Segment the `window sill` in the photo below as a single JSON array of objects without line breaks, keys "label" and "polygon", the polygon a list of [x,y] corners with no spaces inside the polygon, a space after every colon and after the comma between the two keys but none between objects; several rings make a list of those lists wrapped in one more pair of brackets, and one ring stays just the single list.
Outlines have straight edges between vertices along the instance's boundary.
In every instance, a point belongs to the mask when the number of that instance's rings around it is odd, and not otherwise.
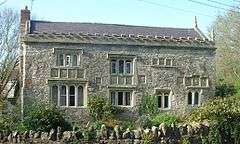
[{"label": "window sill", "polygon": [[175,66],[165,65],[151,65],[152,67],[161,68],[181,68],[179,66]]},{"label": "window sill", "polygon": [[135,76],[132,74],[123,74],[115,73],[111,73],[110,76]]},{"label": "window sill", "polygon": [[109,85],[108,88],[121,88],[132,89],[136,88],[136,85]]},{"label": "window sill", "polygon": [[114,106],[122,108],[133,108],[133,106],[128,106],[118,105],[114,105]]},{"label": "window sill", "polygon": [[172,109],[170,108],[158,108],[158,109],[164,111],[168,111]]},{"label": "window sill", "polygon": [[186,88],[202,88],[207,89],[211,87],[207,86],[186,86]]},{"label": "window sill", "polygon": [[76,81],[89,82],[84,78],[62,78],[56,77],[55,77],[48,78],[48,81]]},{"label": "window sill", "polygon": [[74,106],[57,106],[61,108],[72,109],[86,109],[88,107],[86,106],[76,106],[78,107]]}]

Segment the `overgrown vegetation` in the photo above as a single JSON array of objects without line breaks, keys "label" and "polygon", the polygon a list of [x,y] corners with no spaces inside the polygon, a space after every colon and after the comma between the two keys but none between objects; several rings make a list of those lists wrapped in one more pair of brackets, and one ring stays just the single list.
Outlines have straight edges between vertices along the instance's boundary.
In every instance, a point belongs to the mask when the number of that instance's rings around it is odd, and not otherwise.
[{"label": "overgrown vegetation", "polygon": [[158,126],[162,123],[164,123],[168,126],[169,126],[173,123],[180,123],[181,121],[179,117],[169,114],[166,114],[163,113],[159,114],[155,115],[157,116],[152,117],[152,121],[151,119],[153,125]]},{"label": "overgrown vegetation", "polygon": [[30,106],[26,112],[22,123],[22,127],[23,129],[39,131],[49,131],[52,129],[57,129],[58,125],[59,126],[66,130],[70,129],[70,124],[68,124],[64,117],[64,112],[54,105],[47,103],[43,103],[37,103]]},{"label": "overgrown vegetation", "polygon": [[221,98],[228,96],[232,96],[236,94],[237,92],[237,91],[236,87],[232,84],[227,84],[225,81],[224,83],[222,79],[220,83],[220,84],[216,86],[215,96],[218,97],[223,97]]},{"label": "overgrown vegetation", "polygon": [[154,115],[158,113],[159,111],[158,109],[156,96],[152,95],[151,95],[147,92],[143,92],[143,94],[141,102],[139,109],[139,114],[142,115]]},{"label": "overgrown vegetation", "polygon": [[240,131],[240,97],[232,96],[231,97],[218,99],[206,103],[201,107],[197,109],[196,109],[188,116],[186,120],[189,122],[202,122],[206,120],[210,122],[211,124],[211,128],[210,133],[208,137],[209,142],[212,143],[234,143],[239,142]]}]

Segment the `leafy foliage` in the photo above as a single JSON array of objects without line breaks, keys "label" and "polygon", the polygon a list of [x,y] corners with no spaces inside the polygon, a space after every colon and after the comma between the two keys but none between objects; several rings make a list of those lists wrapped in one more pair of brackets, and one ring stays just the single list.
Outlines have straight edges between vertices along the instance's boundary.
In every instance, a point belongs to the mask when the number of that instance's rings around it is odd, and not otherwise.
[{"label": "leafy foliage", "polygon": [[181,120],[177,117],[173,115],[167,114],[162,113],[164,114],[159,114],[153,117],[152,120],[151,119],[153,125],[158,126],[162,123],[164,123],[168,126],[169,126],[173,123],[179,123],[180,121]]},{"label": "leafy foliage", "polygon": [[108,100],[103,97],[95,95],[94,95],[92,96],[91,96],[89,101],[88,102],[88,107],[90,114],[91,118],[92,116],[93,121],[100,121],[106,119],[107,119],[114,116],[117,112],[118,110],[115,106],[111,105],[111,104]]},{"label": "leafy foliage", "polygon": [[157,104],[157,98],[155,96],[151,95],[149,95],[146,91],[143,95],[139,110],[139,114],[142,115],[154,115],[158,113],[159,112]]},{"label": "leafy foliage", "polygon": [[152,126],[151,117],[148,115],[144,115],[140,116],[138,120],[136,122],[137,126],[143,128],[150,128]]},{"label": "leafy foliage", "polygon": [[193,122],[193,121],[197,122],[201,122],[205,120],[207,120],[212,123],[211,124],[210,128],[211,126],[210,132],[208,138],[210,143],[218,144],[219,143],[232,143],[239,142],[240,130],[239,132],[240,126],[240,97],[239,97],[234,96],[226,98],[213,100],[214,101],[206,103],[201,107],[196,109],[187,117],[187,121],[189,122]]},{"label": "leafy foliage", "polygon": [[223,83],[219,84],[221,85],[216,86],[215,96],[220,97],[232,96],[236,94],[237,92],[237,90],[234,85]]},{"label": "leafy foliage", "polygon": [[47,103],[37,103],[33,105],[29,107],[29,108],[27,111],[23,121],[23,125],[27,130],[44,131],[49,131],[52,129],[57,129],[58,125],[59,126],[66,130],[69,129],[70,129],[70,124],[67,123],[64,118],[64,114],[62,110],[55,106]]}]

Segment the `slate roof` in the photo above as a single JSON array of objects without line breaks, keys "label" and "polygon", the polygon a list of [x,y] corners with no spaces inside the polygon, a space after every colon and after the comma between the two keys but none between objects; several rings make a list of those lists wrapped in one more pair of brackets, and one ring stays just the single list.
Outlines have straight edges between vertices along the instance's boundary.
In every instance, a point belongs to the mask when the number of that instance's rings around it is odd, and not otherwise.
[{"label": "slate roof", "polygon": [[176,28],[158,27],[138,26],[126,25],[112,24],[90,23],[83,23],[61,22],[57,22],[41,21],[37,21],[31,20],[30,27],[30,34],[39,33],[73,33],[98,34],[102,35],[105,34],[113,35],[111,34],[122,35],[120,34],[129,35],[138,35],[149,36],[147,35],[156,36],[165,36],[178,38],[181,37],[186,37],[197,38],[202,39],[201,35],[193,28]]}]

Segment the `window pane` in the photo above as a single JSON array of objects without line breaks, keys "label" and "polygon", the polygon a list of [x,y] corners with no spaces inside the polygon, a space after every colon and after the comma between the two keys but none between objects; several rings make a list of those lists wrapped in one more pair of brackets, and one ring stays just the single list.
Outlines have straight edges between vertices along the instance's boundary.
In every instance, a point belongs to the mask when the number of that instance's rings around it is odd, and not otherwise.
[{"label": "window pane", "polygon": [[75,106],[75,87],[74,86],[70,86],[69,93],[69,106]]},{"label": "window pane", "polygon": [[58,86],[52,86],[51,93],[53,103],[57,105],[58,97]]},{"label": "window pane", "polygon": [[123,92],[118,92],[118,105],[123,105]]},{"label": "window pane", "polygon": [[111,104],[113,105],[117,104],[115,102],[115,92],[111,92]]},{"label": "window pane", "polygon": [[71,60],[71,56],[70,55],[66,55],[65,65],[68,66],[70,66]]},{"label": "window pane", "polygon": [[199,103],[199,93],[197,91],[194,95],[194,105],[198,105]]},{"label": "window pane", "polygon": [[83,106],[84,101],[83,92],[83,88],[84,87],[80,86],[78,88],[78,106]]},{"label": "window pane", "polygon": [[125,95],[126,105],[128,106],[132,105],[130,104],[131,100],[131,96],[130,92],[126,92]]},{"label": "window pane", "polygon": [[191,77],[185,77],[185,85],[187,86],[191,86],[192,85],[191,82]]},{"label": "window pane", "polygon": [[124,73],[124,61],[123,60],[119,60],[119,73]]},{"label": "window pane", "polygon": [[159,65],[164,65],[164,58],[160,58],[159,61]]},{"label": "window pane", "polygon": [[193,79],[193,84],[194,86],[198,86],[199,84],[199,76],[194,76]]},{"label": "window pane", "polygon": [[73,55],[72,66],[77,66],[77,55]]},{"label": "window pane", "polygon": [[164,108],[168,108],[169,106],[169,97],[170,96],[166,95],[164,97]]},{"label": "window pane", "polygon": [[157,96],[158,104],[158,108],[161,108],[162,107],[162,103],[161,96]]},{"label": "window pane", "polygon": [[59,58],[58,63],[59,61],[59,66],[64,66],[64,58],[63,54],[60,54],[58,58]]},{"label": "window pane", "polygon": [[60,106],[66,106],[66,86],[61,86],[60,91]]},{"label": "window pane", "polygon": [[116,73],[116,60],[112,60],[111,63],[111,73]]},{"label": "window pane", "polygon": [[131,61],[126,61],[126,66],[125,70],[127,74],[130,74],[131,72]]},{"label": "window pane", "polygon": [[158,65],[158,59],[157,58],[153,58],[152,63],[154,65]]},{"label": "window pane", "polygon": [[166,59],[166,66],[171,66],[171,59]]},{"label": "window pane", "polygon": [[191,105],[192,103],[192,92],[189,92],[188,95],[188,104]]}]

